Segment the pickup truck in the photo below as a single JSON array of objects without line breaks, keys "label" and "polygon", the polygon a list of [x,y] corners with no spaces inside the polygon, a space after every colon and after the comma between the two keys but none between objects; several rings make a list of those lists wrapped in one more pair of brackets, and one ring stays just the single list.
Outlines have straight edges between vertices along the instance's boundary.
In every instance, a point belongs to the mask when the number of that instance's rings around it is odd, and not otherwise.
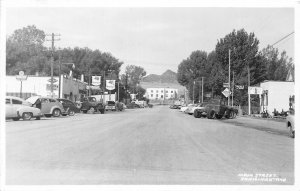
[{"label": "pickup truck", "polygon": [[203,108],[196,109],[194,112],[194,117],[198,118],[204,116],[202,117],[206,117],[209,119],[216,119],[214,118],[220,119],[224,117],[228,119],[232,119],[236,117],[238,112],[238,110],[230,106],[225,105],[221,100],[213,100],[210,102],[204,104],[206,105],[203,105]]},{"label": "pickup truck", "polygon": [[116,103],[113,101],[107,101],[105,109],[106,111],[111,110],[112,111],[116,111]]},{"label": "pickup truck", "polygon": [[105,105],[102,103],[97,101],[95,97],[86,97],[81,99],[81,106],[80,110],[84,113],[88,113],[86,112],[92,109],[96,112],[98,111],[102,114],[104,114],[105,110]]}]

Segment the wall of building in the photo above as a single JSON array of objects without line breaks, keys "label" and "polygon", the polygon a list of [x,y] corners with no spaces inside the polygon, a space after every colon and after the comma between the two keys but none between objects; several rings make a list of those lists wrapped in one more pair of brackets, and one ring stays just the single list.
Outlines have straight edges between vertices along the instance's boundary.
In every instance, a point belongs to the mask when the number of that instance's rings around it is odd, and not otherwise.
[{"label": "wall of building", "polygon": [[295,94],[294,86],[294,82],[289,82],[281,81],[283,82],[275,81],[267,81],[260,84],[260,88],[261,86],[263,90],[268,92],[266,97],[262,102],[261,112],[263,112],[263,109],[268,111],[269,114],[273,114],[274,109],[275,109],[280,112],[283,110],[284,111],[288,111],[289,109],[289,97]]},{"label": "wall of building", "polygon": [[[52,79],[51,78],[51,77],[28,76],[27,80],[23,81],[22,84],[22,92],[25,93],[34,93],[38,95],[45,96],[51,96],[51,84],[48,80]],[[6,76],[6,92],[9,93],[20,92],[21,82],[17,80],[15,76]],[[56,81],[54,84],[53,92],[55,97],[58,97],[58,89],[59,85],[58,81],[58,77],[53,77]]]},{"label": "wall of building", "polygon": [[[22,93],[29,93],[44,96],[50,97],[51,95],[51,83],[48,81],[52,78],[51,77],[29,76],[28,76],[27,80],[23,81],[22,84]],[[78,80],[74,80],[63,77],[62,76],[61,95],[62,98],[66,98],[74,101],[79,100],[81,95],[80,90],[85,90],[86,84]],[[21,82],[17,80],[15,76],[6,76],[6,92],[7,94],[14,93],[18,93],[20,92]],[[52,77],[55,79],[53,90],[53,96],[54,98],[58,98],[59,90],[59,78],[57,77]]]},{"label": "wall of building", "polygon": [[146,97],[151,100],[162,99],[173,99],[177,97],[178,99],[178,89],[170,88],[147,88],[146,91]]}]

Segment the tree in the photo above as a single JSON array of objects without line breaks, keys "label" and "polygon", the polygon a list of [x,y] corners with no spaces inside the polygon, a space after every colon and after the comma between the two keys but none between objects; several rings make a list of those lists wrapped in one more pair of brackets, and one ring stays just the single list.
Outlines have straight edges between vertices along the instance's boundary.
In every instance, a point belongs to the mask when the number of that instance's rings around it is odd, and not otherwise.
[{"label": "tree", "polygon": [[[189,96],[192,100],[193,98],[193,88],[194,86],[194,91],[195,93],[197,87],[194,83],[201,81],[201,77],[207,77],[209,76],[209,72],[212,68],[208,65],[207,58],[207,53],[204,51],[196,50],[198,51],[193,51],[189,57],[181,62],[178,67],[177,74],[177,79],[179,83],[180,84],[186,87],[189,91]],[[198,96],[199,94],[194,93],[196,94],[195,98],[199,99]]]},{"label": "tree", "polygon": [[[229,60],[229,49],[231,53],[230,57],[231,77],[231,83],[232,81],[233,72],[235,75],[235,84],[242,85],[248,88],[248,65],[250,69],[250,86],[260,82],[265,79],[265,67],[263,62],[263,58],[259,55],[258,48],[259,40],[256,38],[254,33],[249,34],[243,29],[236,31],[234,30],[229,34],[219,40],[215,48],[217,61],[218,66],[214,66],[214,72],[217,72],[216,69],[222,71],[218,73],[223,77],[216,77],[219,75],[215,75],[216,78],[212,78],[214,86],[217,87],[216,92],[217,95],[222,95],[221,93],[223,88],[222,88],[221,84],[228,82]],[[239,104],[246,104],[247,100],[247,88],[243,90],[238,90],[237,93],[240,97]]]},{"label": "tree", "polygon": [[279,53],[278,49],[269,45],[261,51],[262,56],[264,57],[264,61],[266,65],[267,71],[266,75],[266,79],[270,80],[279,81],[285,81],[288,73],[290,69],[293,69],[293,60],[287,56],[285,51],[282,52],[279,58]]},{"label": "tree", "polygon": [[21,29],[15,30],[13,34],[7,38],[6,43],[6,68],[7,74],[17,74],[20,70],[24,70],[28,74],[35,74],[36,68],[40,68],[44,64],[47,59],[45,53],[46,49],[43,45],[45,38],[45,34],[43,30],[37,29],[33,24],[32,26],[28,26]]},{"label": "tree", "polygon": [[125,84],[126,88],[127,89],[131,92],[133,93],[134,92],[136,93],[137,86],[140,82],[143,76],[144,77],[146,75],[146,71],[142,67],[133,65],[127,65],[125,69],[125,75],[124,73],[121,77],[122,84]]}]

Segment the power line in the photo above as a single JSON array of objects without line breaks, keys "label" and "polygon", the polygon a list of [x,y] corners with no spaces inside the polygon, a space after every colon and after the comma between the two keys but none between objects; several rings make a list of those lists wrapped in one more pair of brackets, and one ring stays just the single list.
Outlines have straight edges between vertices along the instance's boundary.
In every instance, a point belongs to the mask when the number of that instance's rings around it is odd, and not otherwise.
[{"label": "power line", "polygon": [[270,46],[273,46],[278,43],[285,39],[291,35],[294,34],[294,31],[292,32],[279,40]]}]

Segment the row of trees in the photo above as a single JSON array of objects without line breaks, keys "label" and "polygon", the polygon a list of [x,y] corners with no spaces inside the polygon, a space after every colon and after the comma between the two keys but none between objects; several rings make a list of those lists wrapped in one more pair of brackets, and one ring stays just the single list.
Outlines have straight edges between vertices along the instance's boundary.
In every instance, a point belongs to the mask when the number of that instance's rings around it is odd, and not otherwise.
[{"label": "row of trees", "polygon": [[[223,83],[228,83],[229,65],[229,50],[230,52],[231,82],[233,82],[233,74],[234,76],[234,83],[237,85],[244,85],[244,90],[234,90],[234,103],[237,104],[243,105],[247,104],[248,70],[249,68],[250,78],[250,85],[253,86],[265,80],[285,81],[288,71],[294,71],[294,65],[292,59],[287,56],[285,51],[279,54],[279,50],[269,45],[260,51],[259,50],[259,40],[256,38],[254,33],[248,33],[243,29],[237,31],[235,30],[223,38],[219,39],[216,45],[215,50],[209,53],[199,50],[192,52],[190,56],[181,62],[178,67],[177,78],[178,82],[189,90],[189,97],[193,100],[193,85],[195,92],[199,92],[201,78],[204,77],[204,92],[209,93],[214,97],[223,98],[222,91],[224,90]],[[200,100],[199,94],[195,93],[195,99]]]},{"label": "row of trees", "polygon": [[147,74],[144,69],[138,66],[130,65],[126,67],[125,73],[119,79],[120,70],[123,63],[111,54],[106,52],[102,52],[99,50],[92,50],[88,48],[79,48],[81,47],[57,49],[53,51],[45,46],[46,36],[45,32],[32,25],[13,31],[15,32],[6,39],[6,73],[9,75],[17,75],[19,71],[23,71],[28,75],[50,76],[51,70],[51,64],[50,62],[52,54],[54,58],[54,75],[59,76],[59,62],[61,62],[61,73],[63,74],[67,73],[71,70],[72,66],[63,63],[74,63],[75,67],[73,70],[73,75],[75,78],[80,79],[83,73],[86,82],[88,82],[90,76],[97,75],[102,76],[102,83],[105,75],[105,79],[116,79],[120,84],[120,98],[124,98],[128,97],[127,93],[144,93],[146,91],[139,86],[140,79]]}]

